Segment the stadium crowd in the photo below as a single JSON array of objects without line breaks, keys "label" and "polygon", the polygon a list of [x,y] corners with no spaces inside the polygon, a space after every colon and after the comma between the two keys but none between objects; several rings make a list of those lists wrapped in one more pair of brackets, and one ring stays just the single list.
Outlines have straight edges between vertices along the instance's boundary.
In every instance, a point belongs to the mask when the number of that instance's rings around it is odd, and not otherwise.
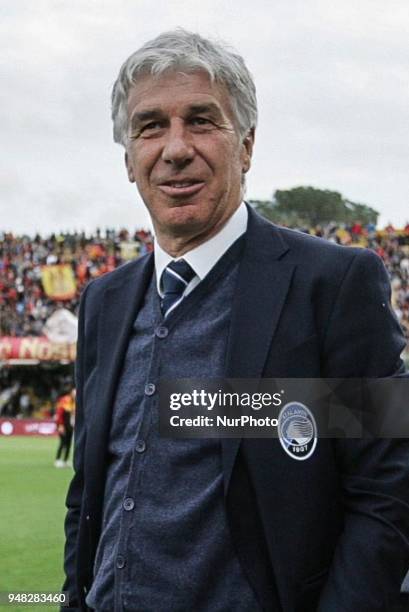
[{"label": "stadium crowd", "polygon": [[[128,260],[153,250],[153,238],[150,232],[139,230],[132,235],[125,229],[119,231],[107,230],[103,233],[99,230],[87,237],[84,233],[63,233],[47,237],[35,236],[33,240],[27,236],[16,236],[10,233],[0,233],[0,336],[12,336],[17,337],[42,335],[45,322],[55,310],[64,307],[77,315],[80,293],[88,281],[114,269]],[[403,230],[397,230],[390,225],[383,230],[377,230],[374,225],[363,226],[358,222],[351,226],[332,224],[322,227],[298,229],[340,244],[365,247],[375,250],[384,261],[389,273],[393,290],[393,307],[409,341],[409,223]],[[43,265],[68,264],[72,269],[76,283],[75,296],[68,300],[51,299],[44,290],[41,272]]]},{"label": "stadium crowd", "polygon": [[[127,230],[116,231],[107,229],[104,234],[98,229],[94,235],[88,237],[83,233],[64,233],[47,237],[35,236],[33,240],[27,236],[16,236],[11,233],[0,233],[0,336],[11,336],[18,337],[42,335],[45,322],[55,310],[63,307],[77,314],[81,291],[88,281],[114,269],[132,257],[140,256],[153,249],[152,234],[143,230],[137,231],[131,236]],[[70,264],[76,283],[75,295],[69,300],[55,300],[46,295],[42,281],[42,266],[56,264]]]}]

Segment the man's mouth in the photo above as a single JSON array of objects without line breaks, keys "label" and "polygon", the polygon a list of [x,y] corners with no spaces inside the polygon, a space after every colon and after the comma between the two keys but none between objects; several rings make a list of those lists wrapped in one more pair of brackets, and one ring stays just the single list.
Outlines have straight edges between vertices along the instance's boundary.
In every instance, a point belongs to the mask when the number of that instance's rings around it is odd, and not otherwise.
[{"label": "man's mouth", "polygon": [[197,179],[181,179],[179,180],[173,179],[163,182],[158,185],[159,189],[169,196],[174,197],[180,197],[189,196],[193,195],[197,193],[201,190],[205,183]]}]

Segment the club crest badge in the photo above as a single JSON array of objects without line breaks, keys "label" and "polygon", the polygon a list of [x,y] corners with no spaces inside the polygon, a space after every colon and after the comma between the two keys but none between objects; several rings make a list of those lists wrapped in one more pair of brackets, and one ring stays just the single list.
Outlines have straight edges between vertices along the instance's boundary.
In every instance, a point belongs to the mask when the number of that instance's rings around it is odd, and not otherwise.
[{"label": "club crest badge", "polygon": [[317,441],[317,426],[312,412],[303,404],[299,402],[294,401],[286,404],[281,410],[278,417],[278,424],[277,429],[280,442],[286,453],[292,458],[296,460],[306,460],[312,455],[316,447]]}]

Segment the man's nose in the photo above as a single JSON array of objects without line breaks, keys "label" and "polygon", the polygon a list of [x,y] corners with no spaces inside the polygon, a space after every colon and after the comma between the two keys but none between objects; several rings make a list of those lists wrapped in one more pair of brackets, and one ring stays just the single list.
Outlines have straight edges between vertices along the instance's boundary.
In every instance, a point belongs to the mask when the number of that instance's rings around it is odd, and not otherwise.
[{"label": "man's nose", "polygon": [[167,132],[165,142],[162,153],[162,159],[167,163],[173,164],[177,166],[184,166],[192,160],[194,156],[194,149],[190,134],[183,123],[180,121],[171,123]]}]

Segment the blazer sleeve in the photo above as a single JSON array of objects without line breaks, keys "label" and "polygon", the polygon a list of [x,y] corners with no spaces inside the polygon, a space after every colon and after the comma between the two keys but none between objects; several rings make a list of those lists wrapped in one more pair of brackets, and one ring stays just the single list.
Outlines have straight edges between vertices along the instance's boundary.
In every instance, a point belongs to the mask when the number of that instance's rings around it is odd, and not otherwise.
[{"label": "blazer sleeve", "polygon": [[80,607],[76,584],[77,580],[77,544],[84,483],[84,453],[86,437],[86,429],[84,419],[83,390],[84,372],[84,339],[85,334],[84,327],[86,295],[90,285],[87,286],[82,295],[80,305],[78,327],[77,354],[75,369],[76,399],[76,414],[74,434],[74,475],[69,487],[66,499],[67,514],[65,520],[65,538],[64,561],[65,581],[61,590],[69,593],[69,608],[65,607],[61,610],[68,611],[79,611]]},{"label": "blazer sleeve", "polygon": [[[321,595],[318,612],[390,612],[400,609],[400,586],[409,567],[409,441],[405,439],[345,439],[335,440],[336,454],[342,479],[345,520],[343,532],[338,542],[326,584]],[[326,331],[325,350],[326,377],[337,377],[339,371],[355,372],[347,376],[372,377],[388,377],[405,372],[400,355],[405,343],[402,333],[390,305],[390,285],[386,271],[380,258],[370,251],[362,250],[354,258],[341,284]]]}]

